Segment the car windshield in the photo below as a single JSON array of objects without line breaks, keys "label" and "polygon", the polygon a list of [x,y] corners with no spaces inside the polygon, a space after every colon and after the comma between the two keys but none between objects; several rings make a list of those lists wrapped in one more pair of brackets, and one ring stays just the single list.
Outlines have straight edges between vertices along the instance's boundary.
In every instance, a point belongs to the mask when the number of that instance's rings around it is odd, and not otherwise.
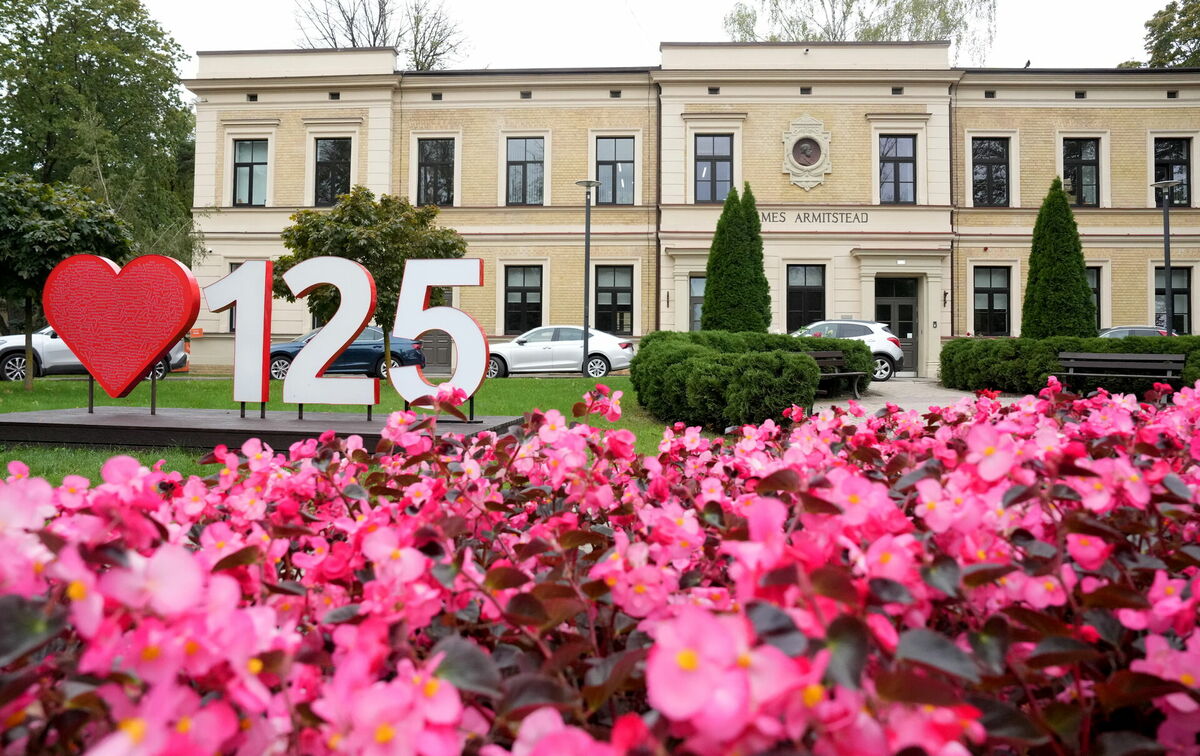
[{"label": "car windshield", "polygon": [[877,324],[885,334],[894,335],[893,331],[892,331],[888,325],[884,324]]},{"label": "car windshield", "polygon": [[795,332],[794,336],[806,337],[819,336],[829,329],[829,324],[822,322],[808,325]]},{"label": "car windshield", "polygon": [[320,328],[316,328],[306,334],[298,339],[296,340],[299,342],[307,342],[318,334],[322,329]]}]

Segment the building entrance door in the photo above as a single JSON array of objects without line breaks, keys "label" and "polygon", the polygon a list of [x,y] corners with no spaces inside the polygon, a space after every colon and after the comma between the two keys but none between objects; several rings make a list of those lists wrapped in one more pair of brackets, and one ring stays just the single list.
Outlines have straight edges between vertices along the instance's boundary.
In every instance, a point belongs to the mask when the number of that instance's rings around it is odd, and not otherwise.
[{"label": "building entrance door", "polygon": [[875,277],[875,317],[878,322],[888,325],[899,340],[904,356],[903,371],[908,372],[917,370],[918,339],[918,278],[907,278]]}]

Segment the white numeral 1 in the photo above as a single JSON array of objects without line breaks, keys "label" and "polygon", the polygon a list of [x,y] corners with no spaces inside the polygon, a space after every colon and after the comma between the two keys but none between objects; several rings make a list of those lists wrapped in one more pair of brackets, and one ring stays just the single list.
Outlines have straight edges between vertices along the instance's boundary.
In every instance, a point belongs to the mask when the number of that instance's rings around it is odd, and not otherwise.
[{"label": "white numeral 1", "polygon": [[247,261],[218,281],[205,287],[203,291],[207,306],[211,312],[218,313],[237,305],[237,318],[234,345],[234,369],[233,398],[235,402],[269,402],[270,388],[268,370],[268,358],[272,317],[272,285],[273,265],[272,261]]},{"label": "white numeral 1", "polygon": [[327,324],[296,355],[284,380],[283,401],[289,403],[374,405],[379,403],[378,379],[363,376],[345,377],[326,377],[320,376],[358,336],[371,318],[376,306],[376,292],[374,279],[366,268],[356,262],[336,257],[317,257],[300,262],[283,274],[284,281],[296,297],[304,297],[316,287],[327,284],[335,286],[340,294],[339,308]]},{"label": "white numeral 1", "polygon": [[[455,345],[458,357],[450,382],[472,396],[479,388],[485,375],[489,352],[485,331],[476,320],[467,313],[452,307],[428,307],[430,287],[463,286],[479,286],[483,284],[483,261],[478,259],[407,260],[397,308],[393,337],[415,339],[428,330],[442,330],[449,334]],[[419,366],[401,366],[389,372],[394,387],[407,402],[429,394],[434,387],[424,377]]]}]

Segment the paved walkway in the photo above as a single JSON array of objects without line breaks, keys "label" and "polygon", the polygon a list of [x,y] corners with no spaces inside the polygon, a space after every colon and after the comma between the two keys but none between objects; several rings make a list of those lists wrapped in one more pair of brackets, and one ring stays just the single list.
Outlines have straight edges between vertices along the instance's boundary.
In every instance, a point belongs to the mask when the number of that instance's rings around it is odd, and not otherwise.
[{"label": "paved walkway", "polygon": [[[972,392],[949,389],[942,386],[933,378],[903,378],[897,377],[885,382],[872,382],[859,403],[870,413],[882,408],[889,402],[906,409],[924,409],[930,406],[942,406],[952,404],[965,397],[973,397]],[[818,396],[814,408],[818,411],[835,404],[845,404],[853,395],[848,392],[843,392],[831,397]]]}]

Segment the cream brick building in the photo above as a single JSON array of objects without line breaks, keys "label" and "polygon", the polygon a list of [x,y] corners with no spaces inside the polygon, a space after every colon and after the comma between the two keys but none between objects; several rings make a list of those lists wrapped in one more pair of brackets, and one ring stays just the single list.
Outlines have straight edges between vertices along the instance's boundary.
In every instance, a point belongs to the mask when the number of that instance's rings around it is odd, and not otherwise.
[{"label": "cream brick building", "polygon": [[[761,212],[767,277],[772,286],[773,330],[784,332],[825,317],[885,320],[903,341],[906,371],[935,376],[941,340],[962,334],[1019,335],[1020,307],[1033,221],[1054,175],[1069,176],[1102,326],[1155,322],[1155,268],[1162,265],[1162,218],[1150,183],[1165,173],[1187,178],[1171,213],[1178,327],[1193,332],[1200,247],[1200,212],[1191,174],[1200,151],[1200,71],[962,69],[950,67],[946,43],[846,44],[663,43],[661,66],[637,68],[397,72],[392,50],[201,52],[198,77],[185,83],[198,96],[195,212],[212,252],[194,268],[202,286],[217,280],[239,263],[281,254],[280,232],[297,209],[323,205],[352,184],[442,205],[441,222],[458,230],[485,265],[485,285],[454,290],[453,304],[475,316],[493,340],[511,337],[539,324],[578,324],[582,318],[584,195],[576,180],[601,179],[592,213],[592,324],[634,338],[653,330],[696,328],[708,247],[727,187],[751,183]],[[227,365],[233,352],[230,315],[203,313],[193,351],[196,364]],[[306,331],[312,324],[303,306],[277,303],[274,330],[277,340]]]}]

